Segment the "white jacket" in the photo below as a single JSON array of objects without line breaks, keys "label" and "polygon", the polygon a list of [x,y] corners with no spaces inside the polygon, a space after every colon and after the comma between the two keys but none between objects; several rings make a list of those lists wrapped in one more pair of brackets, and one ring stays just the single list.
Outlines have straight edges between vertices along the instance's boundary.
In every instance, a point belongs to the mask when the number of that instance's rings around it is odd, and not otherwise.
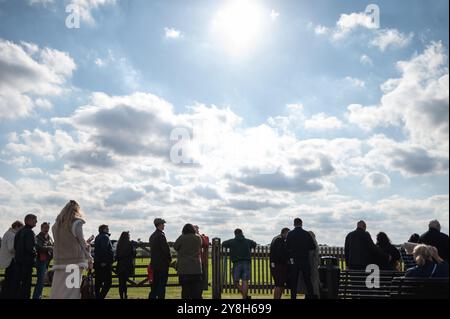
[{"label": "white jacket", "polygon": [[15,232],[11,227],[4,235],[2,239],[0,250],[0,269],[4,269],[8,268],[15,254],[14,245]]}]

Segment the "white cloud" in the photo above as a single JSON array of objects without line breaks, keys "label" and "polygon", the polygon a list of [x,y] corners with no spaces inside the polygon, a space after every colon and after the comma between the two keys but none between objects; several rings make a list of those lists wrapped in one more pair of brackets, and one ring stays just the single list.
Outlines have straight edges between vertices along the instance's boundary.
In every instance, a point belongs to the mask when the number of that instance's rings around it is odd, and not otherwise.
[{"label": "white cloud", "polygon": [[371,172],[367,174],[366,174],[363,179],[361,183],[366,187],[369,188],[382,188],[389,187],[391,183],[389,176],[380,172]]},{"label": "white cloud", "polygon": [[381,87],[384,93],[379,105],[373,106],[349,105],[347,116],[348,121],[368,130],[381,126],[394,126],[402,128],[412,144],[419,145],[443,154],[448,154],[449,122],[449,92],[448,57],[442,44],[438,42],[429,45],[422,54],[413,56],[410,60],[397,62],[397,66],[401,74],[400,78],[387,80]]},{"label": "white cloud", "polygon": [[389,47],[393,47],[402,48],[408,46],[411,42],[414,36],[414,32],[407,35],[402,33],[395,29],[387,29],[385,30],[380,30],[377,34],[375,38],[370,42],[370,45],[378,47],[382,52],[386,51]]},{"label": "white cloud", "polygon": [[317,25],[314,29],[315,34],[320,35],[325,35],[329,33],[330,31],[330,29],[326,27],[321,25]]},{"label": "white cloud", "polygon": [[67,53],[48,48],[39,49],[35,44],[27,43],[16,44],[12,42],[0,39],[0,119],[12,119],[30,115],[35,108],[51,108],[51,102],[43,97],[48,96],[54,96],[63,94],[67,80],[71,78],[73,72],[76,68],[75,62]]},{"label": "white cloud", "polygon": [[101,7],[107,5],[114,5],[119,1],[117,0],[70,0],[70,4],[75,5],[78,9],[79,14],[82,21],[91,26],[95,25],[95,20],[92,14],[92,11],[96,10]]},{"label": "white cloud", "polygon": [[368,55],[365,54],[361,56],[360,60],[361,64],[371,66],[373,65],[373,61],[372,60]]},{"label": "white cloud", "polygon": [[333,116],[329,116],[324,113],[319,113],[314,115],[310,118],[306,120],[305,121],[304,126],[306,129],[315,130],[320,130],[339,129],[343,126],[341,121],[337,118]]},{"label": "white cloud", "polygon": [[171,27],[165,27],[164,29],[165,33],[165,37],[169,39],[178,39],[183,37],[183,35],[181,31]]},{"label": "white cloud", "polygon": [[362,12],[359,13],[342,14],[336,24],[336,27],[333,34],[333,38],[337,40],[344,37],[354,29],[359,28],[376,29],[376,25],[372,22],[372,17]]},{"label": "white cloud", "polygon": [[344,78],[346,79],[345,80],[353,86],[356,87],[360,88],[364,88],[365,87],[365,83],[364,81],[357,78],[353,78],[353,77],[348,76]]}]

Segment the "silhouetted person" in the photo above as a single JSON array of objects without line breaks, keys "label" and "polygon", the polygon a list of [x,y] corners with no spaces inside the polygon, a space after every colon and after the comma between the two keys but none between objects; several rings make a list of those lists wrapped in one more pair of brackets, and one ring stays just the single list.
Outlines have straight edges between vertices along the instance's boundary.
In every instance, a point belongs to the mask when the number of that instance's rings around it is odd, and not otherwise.
[{"label": "silhouetted person", "polygon": [[420,236],[419,242],[424,244],[436,247],[441,258],[448,263],[449,261],[449,236],[441,232],[441,226],[438,220],[432,220],[429,224],[429,230]]},{"label": "silhouetted person", "polygon": [[[245,238],[242,230],[237,228],[234,232],[235,238],[228,240],[224,241],[222,244],[223,247],[230,249],[229,255],[232,263],[233,263],[233,267],[232,271],[234,284],[241,294],[243,299],[250,299],[250,296],[248,296],[248,285],[251,278],[251,249],[255,249],[257,245],[253,240],[247,239]],[[242,279],[242,285],[240,283]]]},{"label": "silhouetted person", "polygon": [[100,225],[99,228],[99,234],[96,236],[94,244],[95,246],[94,264],[95,276],[95,294],[97,299],[105,299],[111,287],[112,283],[112,266],[114,259],[114,254],[112,244],[109,238],[110,236],[109,229],[108,225]]},{"label": "silhouetted person", "polygon": [[288,281],[289,253],[287,242],[287,236],[289,232],[289,228],[283,228],[280,234],[273,239],[270,246],[270,266],[271,274],[273,278],[275,287],[274,290],[274,299],[281,299],[284,290]]},{"label": "silhouetted person", "polygon": [[300,272],[302,273],[306,288],[305,299],[318,298],[314,295],[314,291],[311,279],[311,268],[309,256],[311,251],[314,251],[316,247],[310,234],[302,228],[303,223],[299,217],[294,220],[294,229],[289,232],[287,236],[287,244],[290,254],[290,256],[293,260],[293,265],[291,268],[291,299],[296,299]]},{"label": "silhouetted person", "polygon": [[35,264],[36,253],[35,244],[35,234],[32,229],[37,225],[37,217],[31,213],[25,216],[25,226],[20,229],[17,233],[14,240],[15,258],[17,273],[17,295],[18,299],[30,299],[31,295],[32,275],[33,268]]},{"label": "silhouetted person", "polygon": [[37,279],[35,287],[33,294],[33,299],[41,299],[42,292],[44,287],[44,278],[48,268],[50,262],[53,257],[53,241],[50,235],[49,236],[50,225],[47,221],[41,224],[41,231],[36,237],[36,248],[37,254],[36,267]]},{"label": "silhouetted person", "polygon": [[133,243],[130,239],[130,235],[127,231],[122,233],[117,244],[116,254],[117,266],[117,271],[119,282],[119,293],[120,299],[128,299],[127,290],[127,281],[130,276],[134,274],[134,259],[136,255],[136,250],[134,247]]},{"label": "silhouetted person", "polygon": [[16,234],[23,226],[22,222],[19,221],[15,221],[4,235],[2,239],[0,250],[0,269],[4,269],[4,279],[1,291],[1,295],[0,298],[5,299],[15,299],[17,296],[17,273],[16,264],[14,258],[15,254],[14,245],[14,239]]},{"label": "silhouetted person", "polygon": [[370,235],[366,230],[366,223],[363,221],[359,221],[357,224],[357,228],[346,236],[345,243],[345,255],[346,265],[348,269],[359,270],[366,270],[367,265],[375,263],[378,258],[383,258],[388,259],[388,256],[382,253],[380,249],[375,245]]},{"label": "silhouetted person", "polygon": [[377,242],[376,244],[388,258],[386,259],[384,255],[378,256],[376,263],[380,268],[382,270],[399,270],[399,262],[401,258],[399,250],[391,244],[391,242],[386,233],[381,232],[377,234]]},{"label": "silhouetted person", "polygon": [[182,235],[178,237],[173,246],[177,253],[177,265],[176,267],[179,278],[179,282],[182,288],[181,295],[182,299],[202,299],[202,263],[201,258],[202,240],[200,235],[196,233],[195,227],[191,224],[186,224],[182,230]]},{"label": "silhouetted person", "polygon": [[153,281],[151,286],[151,290],[149,295],[149,299],[165,299],[166,285],[167,285],[169,268],[171,259],[170,249],[164,231],[166,220],[157,217],[154,222],[156,229],[149,239],[151,254],[151,263],[153,270]]}]

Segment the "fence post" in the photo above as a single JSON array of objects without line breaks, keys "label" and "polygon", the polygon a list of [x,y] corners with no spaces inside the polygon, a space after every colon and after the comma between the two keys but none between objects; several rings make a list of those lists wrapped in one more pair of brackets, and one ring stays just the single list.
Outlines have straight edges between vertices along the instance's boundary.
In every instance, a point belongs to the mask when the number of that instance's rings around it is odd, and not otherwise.
[{"label": "fence post", "polygon": [[221,242],[220,238],[213,238],[212,241],[212,299],[221,299],[222,288],[221,275]]}]

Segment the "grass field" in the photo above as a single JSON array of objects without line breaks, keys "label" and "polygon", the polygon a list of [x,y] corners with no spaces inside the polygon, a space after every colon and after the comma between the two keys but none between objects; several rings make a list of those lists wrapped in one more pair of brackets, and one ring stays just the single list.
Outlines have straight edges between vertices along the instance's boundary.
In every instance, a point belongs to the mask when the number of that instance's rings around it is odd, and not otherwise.
[{"label": "grass field", "polygon": [[[128,297],[131,299],[147,299],[150,291],[150,288],[147,283],[146,286],[140,287],[128,287]],[[149,258],[136,258],[135,261],[136,265],[135,272],[136,275],[146,275],[147,271],[146,268],[150,260]],[[178,286],[174,287],[166,287],[166,299],[181,299],[181,287]],[[112,287],[107,297],[109,299],[119,299],[118,287]],[[222,293],[222,299],[239,299],[241,296],[237,293]],[[272,298],[272,294],[259,294],[251,292],[252,297],[256,299],[267,299]],[[209,285],[209,289],[203,292],[203,299],[212,299],[212,292],[211,285]],[[49,298],[50,292],[50,287],[45,287],[43,291],[43,299]],[[175,276],[170,276],[168,283],[171,284],[178,284],[178,278]],[[210,259],[209,266],[209,278],[208,282],[212,283],[212,272],[211,270],[212,264]],[[176,270],[170,267],[169,271],[169,275],[176,275]],[[113,285],[118,285],[118,279],[113,277]],[[136,277],[134,281],[139,282],[145,278],[140,277]],[[286,293],[282,298],[287,298],[289,297]],[[3,275],[4,270],[0,270],[0,274]],[[33,284],[37,280],[33,277]],[[263,273],[266,268],[262,268]],[[129,278],[133,280],[133,277]],[[35,273],[34,269],[33,273]]]}]

